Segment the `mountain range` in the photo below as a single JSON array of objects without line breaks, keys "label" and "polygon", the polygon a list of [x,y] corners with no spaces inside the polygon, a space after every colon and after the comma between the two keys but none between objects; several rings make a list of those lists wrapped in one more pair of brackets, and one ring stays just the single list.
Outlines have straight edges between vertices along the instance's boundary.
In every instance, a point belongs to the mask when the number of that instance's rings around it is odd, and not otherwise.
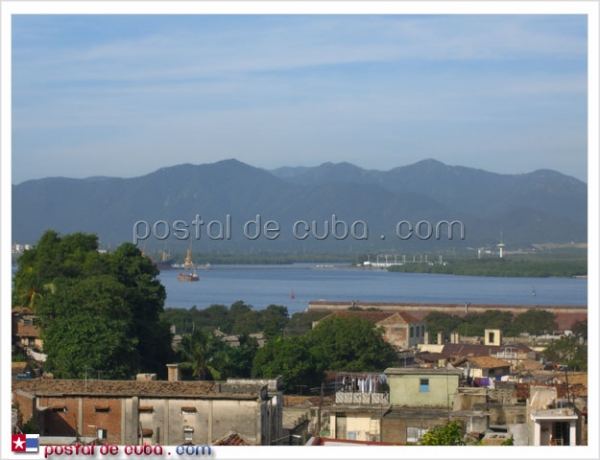
[{"label": "mountain range", "polygon": [[[131,178],[96,177],[77,179],[58,177],[30,180],[13,186],[13,242],[35,242],[44,230],[51,228],[63,233],[77,231],[96,232],[105,246],[131,240],[134,221],[180,220],[191,221],[198,213],[206,223],[214,218],[224,222],[226,213],[232,216],[232,241],[202,241],[193,244],[205,249],[244,250],[365,250],[373,248],[428,249],[432,247],[460,247],[496,244],[502,238],[508,247],[524,246],[532,243],[586,241],[587,213],[587,187],[584,182],[552,170],[539,170],[524,174],[499,174],[467,167],[447,165],[435,160],[427,160],[385,171],[363,169],[349,163],[326,163],[313,167],[285,167],[272,170],[260,169],[233,159],[209,164],[185,164],[163,168],[143,176]],[[333,214],[349,223],[359,219],[368,223],[369,240],[321,241],[310,238],[300,241],[292,237],[292,225],[296,220],[318,221],[320,233],[324,223]],[[435,222],[460,219],[465,226],[465,240],[441,241],[401,240],[393,235],[399,220]],[[261,238],[252,242],[242,237],[241,228],[244,223],[257,215],[280,222],[281,237],[273,241]],[[149,245],[165,244],[149,241]]]}]

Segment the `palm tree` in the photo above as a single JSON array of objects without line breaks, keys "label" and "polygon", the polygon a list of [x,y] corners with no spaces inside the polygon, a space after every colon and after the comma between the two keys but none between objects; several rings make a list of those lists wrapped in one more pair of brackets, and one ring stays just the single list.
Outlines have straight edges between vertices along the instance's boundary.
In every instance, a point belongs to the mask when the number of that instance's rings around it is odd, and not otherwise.
[{"label": "palm tree", "polygon": [[179,352],[182,359],[182,367],[190,370],[194,379],[201,380],[215,380],[220,378],[220,373],[213,363],[215,353],[218,347],[217,340],[212,334],[206,334],[199,329],[195,329],[192,334],[184,336],[179,347]]}]

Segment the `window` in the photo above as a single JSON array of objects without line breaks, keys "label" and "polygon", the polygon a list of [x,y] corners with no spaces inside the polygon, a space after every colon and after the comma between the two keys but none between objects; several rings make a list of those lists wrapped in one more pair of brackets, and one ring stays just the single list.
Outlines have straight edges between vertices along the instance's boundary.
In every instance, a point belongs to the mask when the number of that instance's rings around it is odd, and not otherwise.
[{"label": "window", "polygon": [[184,442],[189,443],[193,442],[193,435],[194,429],[191,427],[188,426],[184,427]]},{"label": "window", "polygon": [[414,329],[411,325],[410,330],[410,338],[413,338],[414,336]]},{"label": "window", "polygon": [[423,378],[421,380],[420,378],[419,391],[422,393],[429,392],[429,379]]},{"label": "window", "polygon": [[407,427],[406,434],[407,437],[406,440],[407,443],[418,443],[426,432],[429,430],[417,427]]},{"label": "window", "polygon": [[347,434],[347,439],[350,440],[357,440],[358,435],[357,437],[358,432],[356,431],[348,431]]},{"label": "window", "polygon": [[493,343],[495,342],[495,333],[493,332],[489,332],[488,335],[488,342]]}]

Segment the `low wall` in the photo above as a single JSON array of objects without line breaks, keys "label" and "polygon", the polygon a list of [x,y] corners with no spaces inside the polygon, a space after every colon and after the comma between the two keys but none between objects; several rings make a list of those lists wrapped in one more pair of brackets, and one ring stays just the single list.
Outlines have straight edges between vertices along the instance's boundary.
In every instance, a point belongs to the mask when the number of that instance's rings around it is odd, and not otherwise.
[{"label": "low wall", "polygon": [[382,311],[396,312],[396,311],[409,313],[418,319],[422,319],[432,312],[441,312],[453,315],[463,316],[469,313],[480,313],[490,310],[508,311],[516,315],[531,309],[537,309],[549,311],[555,314],[557,319],[557,324],[560,330],[565,330],[571,328],[575,322],[587,320],[587,306],[543,305],[509,305],[487,304],[436,304],[414,303],[399,303],[356,301],[338,301],[317,300],[309,302],[307,311],[328,311],[333,312],[346,310],[352,307],[365,310],[370,309],[376,309]]}]

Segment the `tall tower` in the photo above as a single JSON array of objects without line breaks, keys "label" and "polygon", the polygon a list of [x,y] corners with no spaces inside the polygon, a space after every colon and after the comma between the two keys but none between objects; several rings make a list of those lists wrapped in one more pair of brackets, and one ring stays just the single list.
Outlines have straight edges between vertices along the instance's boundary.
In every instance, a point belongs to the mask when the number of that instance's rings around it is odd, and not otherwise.
[{"label": "tall tower", "polygon": [[503,259],[504,248],[505,246],[503,242],[503,235],[501,231],[500,238],[500,242],[501,243],[497,244],[498,250],[499,258]]}]

